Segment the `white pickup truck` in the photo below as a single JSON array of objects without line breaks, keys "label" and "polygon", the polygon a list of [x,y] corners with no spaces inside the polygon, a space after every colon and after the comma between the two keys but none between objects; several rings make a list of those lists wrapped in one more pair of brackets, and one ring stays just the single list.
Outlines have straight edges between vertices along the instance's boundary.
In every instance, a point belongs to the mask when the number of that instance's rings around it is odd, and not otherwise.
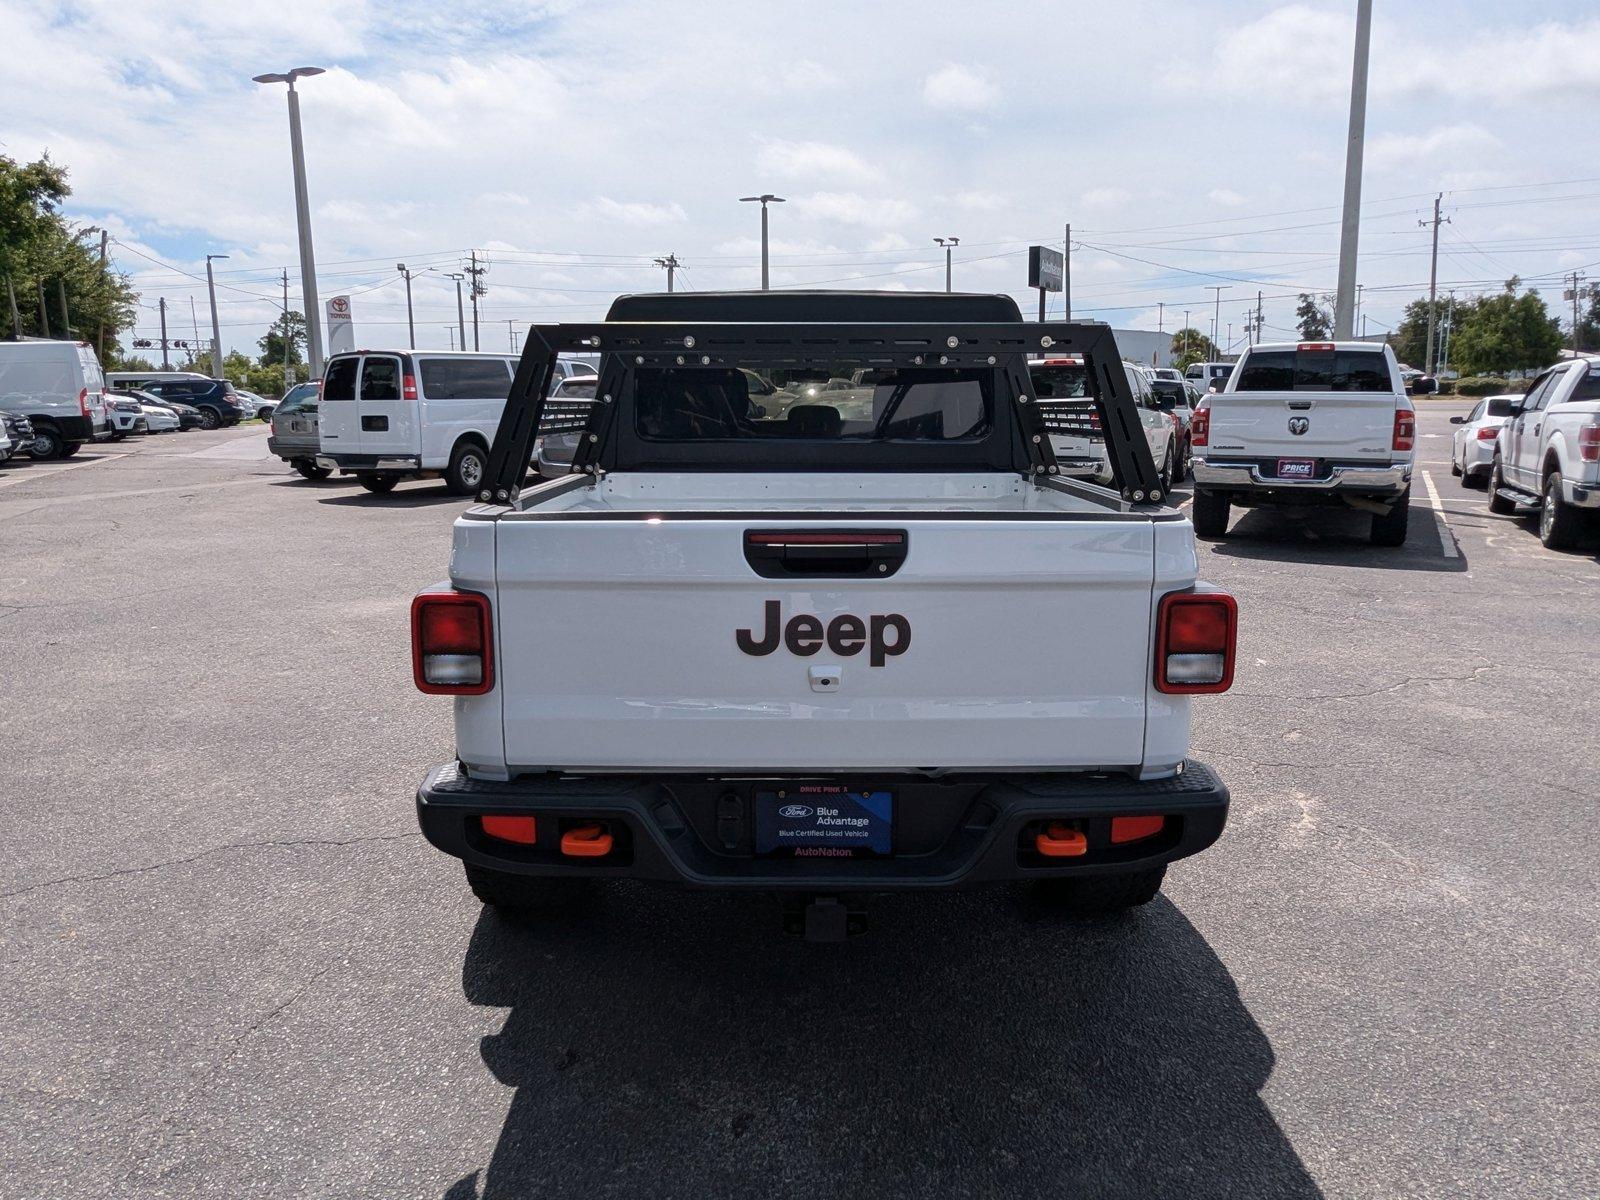
[{"label": "white pickup truck", "polygon": [[1198,536],[1217,539],[1226,533],[1231,505],[1337,505],[1372,513],[1370,540],[1380,546],[1400,546],[1406,539],[1415,441],[1415,411],[1401,380],[1397,362],[1389,346],[1358,342],[1261,344],[1246,351],[1221,391],[1208,394],[1191,418],[1190,442],[1195,490],[1192,519]]},{"label": "white pickup truck", "polygon": [[1549,549],[1568,549],[1578,537],[1580,523],[1600,509],[1600,358],[1579,358],[1555,366],[1536,378],[1525,395],[1513,403],[1512,414],[1501,428],[1490,473],[1489,508],[1497,514],[1510,514],[1521,504],[1537,505],[1540,513],[1539,534]]},{"label": "white pickup truck", "polygon": [[[858,927],[864,893],[1033,880],[1067,911],[1104,912],[1150,901],[1169,862],[1208,847],[1223,830],[1229,794],[1212,770],[1189,757],[1190,696],[1230,687],[1237,612],[1231,597],[1198,583],[1192,527],[1165,499],[1109,328],[1095,324],[1024,324],[1009,296],[773,292],[619,297],[605,323],[533,327],[492,449],[480,501],[456,522],[449,581],[413,600],[414,682],[424,692],[455,696],[455,757],[428,773],[416,795],[420,826],[435,847],[462,859],[479,900],[524,916],[590,878],[636,878],[779,894],[790,924],[814,939],[837,938]],[[1115,490],[1062,477],[1029,380],[1026,351],[1053,346],[1086,356],[1117,477]],[[568,406],[554,422],[541,409],[558,352],[599,351],[601,380],[568,475],[525,487],[534,442],[573,421]],[[753,401],[796,380],[852,380],[844,410],[826,389],[780,409]]]}]

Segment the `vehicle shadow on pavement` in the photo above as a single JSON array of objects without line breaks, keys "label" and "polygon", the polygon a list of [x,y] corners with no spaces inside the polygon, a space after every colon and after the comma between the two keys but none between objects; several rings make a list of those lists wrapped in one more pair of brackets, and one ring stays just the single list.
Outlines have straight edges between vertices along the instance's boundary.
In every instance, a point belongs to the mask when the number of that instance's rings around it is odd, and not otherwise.
[{"label": "vehicle shadow on pavement", "polygon": [[338,495],[319,498],[319,503],[338,506],[387,508],[411,508],[444,505],[448,504],[463,508],[474,502],[472,497],[454,495],[441,485],[435,488],[395,490],[385,494],[373,494],[361,489]]},{"label": "vehicle shadow on pavement", "polygon": [[1432,509],[1413,502],[1406,543],[1399,547],[1374,547],[1369,540],[1369,516],[1352,511],[1310,510],[1298,514],[1275,508],[1248,509],[1234,519],[1224,540],[1198,542],[1202,555],[1206,550],[1229,557],[1334,566],[1352,566],[1384,570],[1459,573],[1469,570],[1465,554],[1457,544],[1457,557],[1445,557]]},{"label": "vehicle shadow on pavement", "polygon": [[645,889],[632,883],[600,893],[592,903],[541,928],[514,926],[486,911],[476,927],[463,966],[464,993],[472,1004],[509,1008],[502,1031],[481,1041],[482,1059],[499,1082],[516,1090],[491,1162],[454,1183],[444,1200],[494,1200],[516,1196],[938,1196],[1317,1197],[1321,1194],[1258,1094],[1274,1068],[1273,1052],[1217,956],[1177,908],[1163,898],[1130,916],[1075,922],[1022,908],[1007,889],[875,900],[870,933],[843,945],[810,945],[779,933],[776,907],[762,898]]}]

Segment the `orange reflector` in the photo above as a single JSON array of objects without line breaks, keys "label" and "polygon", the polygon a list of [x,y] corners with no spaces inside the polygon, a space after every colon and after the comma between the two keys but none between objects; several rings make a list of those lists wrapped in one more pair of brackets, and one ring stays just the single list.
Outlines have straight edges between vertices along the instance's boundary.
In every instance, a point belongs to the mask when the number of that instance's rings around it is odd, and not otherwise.
[{"label": "orange reflector", "polygon": [[601,857],[610,853],[613,845],[613,836],[598,825],[588,825],[568,830],[562,835],[561,850],[563,855],[574,857]]},{"label": "orange reflector", "polygon": [[1081,856],[1087,852],[1087,840],[1085,834],[1062,825],[1052,824],[1043,832],[1036,835],[1035,844],[1037,851],[1042,855],[1050,857],[1064,857]]},{"label": "orange reflector", "polygon": [[1149,837],[1161,832],[1164,827],[1165,817],[1158,815],[1153,816],[1131,816],[1113,817],[1111,825],[1111,840],[1114,844],[1134,841]]},{"label": "orange reflector", "polygon": [[497,839],[525,845],[533,845],[537,841],[536,818],[528,816],[484,815],[481,819],[483,831],[488,835]]}]

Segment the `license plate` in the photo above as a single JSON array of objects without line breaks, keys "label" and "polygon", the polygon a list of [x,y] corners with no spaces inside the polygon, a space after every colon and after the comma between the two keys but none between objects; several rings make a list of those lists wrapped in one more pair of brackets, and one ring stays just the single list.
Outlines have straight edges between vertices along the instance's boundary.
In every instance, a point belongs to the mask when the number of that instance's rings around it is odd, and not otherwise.
[{"label": "license plate", "polygon": [[1315,478],[1316,472],[1315,460],[1307,459],[1279,459],[1277,466],[1277,477],[1284,479],[1310,479]]},{"label": "license plate", "polygon": [[757,853],[811,857],[849,857],[891,854],[894,794],[886,790],[852,789],[840,785],[799,784],[781,789],[755,792],[755,847]]}]

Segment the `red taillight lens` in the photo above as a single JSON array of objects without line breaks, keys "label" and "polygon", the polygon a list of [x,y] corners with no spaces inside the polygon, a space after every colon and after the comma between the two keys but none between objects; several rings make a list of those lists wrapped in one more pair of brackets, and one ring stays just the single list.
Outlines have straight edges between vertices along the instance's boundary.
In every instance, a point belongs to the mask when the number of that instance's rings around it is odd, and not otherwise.
[{"label": "red taillight lens", "polygon": [[1484,441],[1493,441],[1498,438],[1500,431],[1500,427],[1493,426],[1480,428],[1477,432],[1476,436],[1477,440]]},{"label": "red taillight lens", "polygon": [[1111,824],[1110,837],[1112,844],[1120,844],[1143,839],[1161,833],[1165,824],[1165,817],[1160,815],[1148,816],[1113,816]]},{"label": "red taillight lens", "polygon": [[1237,605],[1232,597],[1223,593],[1185,593],[1172,593],[1162,598],[1158,614],[1155,680],[1156,690],[1170,694],[1212,694],[1226,691],[1231,686],[1236,645]]},{"label": "red taillight lens", "polygon": [[523,845],[535,845],[537,840],[537,826],[535,817],[529,816],[486,815],[480,818],[484,833],[496,839]]},{"label": "red taillight lens", "polygon": [[1396,451],[1412,450],[1414,446],[1415,432],[1415,410],[1401,408],[1396,410],[1393,425],[1392,449]]},{"label": "red taillight lens", "polygon": [[415,376],[409,374],[403,375],[403,398],[408,401],[415,401],[418,397]]},{"label": "red taillight lens", "polygon": [[89,418],[91,414],[88,402],[88,388],[80,389],[78,400],[81,414],[85,418]]},{"label": "red taillight lens", "polygon": [[414,681],[419,690],[427,694],[480,695],[493,689],[493,665],[490,604],[487,597],[477,593],[452,591],[428,591],[415,596],[412,607],[412,642]]},{"label": "red taillight lens", "polygon": [[1190,426],[1190,438],[1191,446],[1204,447],[1208,445],[1210,410],[1203,404],[1194,411]]},{"label": "red taillight lens", "polygon": [[1591,423],[1581,427],[1578,436],[1578,447],[1580,459],[1587,462],[1595,462],[1600,461],[1600,423]]}]

